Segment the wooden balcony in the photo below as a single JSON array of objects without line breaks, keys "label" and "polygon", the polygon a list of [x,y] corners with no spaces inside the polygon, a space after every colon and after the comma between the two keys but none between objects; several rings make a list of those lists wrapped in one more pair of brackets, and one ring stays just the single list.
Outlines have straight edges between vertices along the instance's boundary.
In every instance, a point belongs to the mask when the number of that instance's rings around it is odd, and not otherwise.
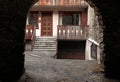
[{"label": "wooden balcony", "polygon": [[49,6],[50,5],[54,5],[54,1],[56,0],[40,0],[38,1],[39,5],[44,6],[42,5],[47,6],[45,5]]},{"label": "wooden balcony", "polygon": [[39,5],[44,6],[51,6],[49,5],[54,6],[76,6],[77,5],[78,6],[83,5],[87,5],[86,1],[84,0],[39,0],[38,3]]},{"label": "wooden balcony", "polygon": [[65,25],[58,25],[57,28],[58,33],[57,31],[58,35],[58,40],[83,40],[87,39],[88,35],[88,26],[83,27],[81,26]]},{"label": "wooden balcony", "polygon": [[77,6],[86,5],[86,4],[85,0],[56,0],[56,5],[61,6]]},{"label": "wooden balcony", "polygon": [[88,3],[84,0],[38,0],[38,2],[31,7],[32,12],[33,11],[37,11],[42,10],[40,11],[49,10],[50,11],[55,9],[56,11],[56,9],[61,11],[61,9],[64,10],[62,9],[71,11],[71,9],[76,10],[74,11],[79,11],[83,9],[88,7]]}]

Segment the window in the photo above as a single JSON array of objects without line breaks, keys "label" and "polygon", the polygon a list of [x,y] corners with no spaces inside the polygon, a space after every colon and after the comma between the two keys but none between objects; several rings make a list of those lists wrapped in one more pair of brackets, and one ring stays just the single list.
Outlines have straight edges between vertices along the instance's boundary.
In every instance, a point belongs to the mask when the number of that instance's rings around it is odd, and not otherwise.
[{"label": "window", "polygon": [[91,49],[91,56],[92,58],[97,60],[97,45],[96,45],[93,43],[92,42]]},{"label": "window", "polygon": [[60,13],[60,24],[63,25],[79,25],[79,13],[71,13],[65,12],[67,13]]}]

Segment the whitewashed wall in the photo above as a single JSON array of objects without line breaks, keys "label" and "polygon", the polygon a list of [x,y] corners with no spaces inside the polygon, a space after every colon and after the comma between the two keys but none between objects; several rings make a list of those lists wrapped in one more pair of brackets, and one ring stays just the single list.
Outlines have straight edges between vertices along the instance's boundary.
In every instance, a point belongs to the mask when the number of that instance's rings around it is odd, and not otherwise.
[{"label": "whitewashed wall", "polygon": [[95,17],[94,9],[89,6],[88,7],[88,19],[87,23],[89,26],[93,26]]},{"label": "whitewashed wall", "polygon": [[57,27],[59,19],[59,16],[58,11],[53,11],[53,36],[57,36]]},{"label": "whitewashed wall", "polygon": [[97,54],[97,59],[99,63],[100,57],[100,53],[99,44],[95,41],[94,40],[89,38],[89,39],[86,40],[86,44],[85,55],[85,59],[88,60],[96,60],[92,58],[91,55],[91,47],[92,43],[96,45],[97,45],[97,52],[96,50]]}]

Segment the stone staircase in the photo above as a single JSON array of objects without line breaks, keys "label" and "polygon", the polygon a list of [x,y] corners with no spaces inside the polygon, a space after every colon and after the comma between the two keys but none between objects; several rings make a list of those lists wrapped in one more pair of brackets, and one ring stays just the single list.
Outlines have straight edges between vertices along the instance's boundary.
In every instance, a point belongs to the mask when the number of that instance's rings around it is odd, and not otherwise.
[{"label": "stone staircase", "polygon": [[41,37],[37,36],[35,42],[35,44],[33,48],[33,51],[56,51],[57,47],[56,37]]}]

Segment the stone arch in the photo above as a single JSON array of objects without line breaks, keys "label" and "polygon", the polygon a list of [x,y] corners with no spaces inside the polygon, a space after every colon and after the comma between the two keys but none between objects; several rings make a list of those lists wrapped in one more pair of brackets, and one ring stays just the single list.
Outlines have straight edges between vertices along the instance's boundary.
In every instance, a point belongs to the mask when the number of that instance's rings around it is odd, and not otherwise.
[{"label": "stone arch", "polygon": [[104,73],[107,78],[118,79],[120,78],[120,70],[119,72],[120,67],[118,67],[119,63],[118,62],[120,61],[119,58],[120,58],[119,54],[120,44],[119,46],[120,39],[119,41],[120,35],[119,37],[120,27],[119,29],[120,22],[119,24],[120,19],[118,18],[120,14],[120,13],[116,11],[119,11],[116,9],[120,7],[119,6],[118,1],[113,1],[105,0],[107,1],[101,0],[86,0],[95,10],[97,12],[96,14],[98,15],[99,19],[99,23],[103,30],[103,43],[101,44],[103,49],[103,53],[101,54],[102,58],[102,62],[103,60],[102,64],[104,65]]},{"label": "stone arch", "polygon": [[5,0],[1,0],[0,3],[0,34],[0,52],[0,80],[9,80],[5,82],[8,82],[10,80],[18,80],[20,78],[24,71],[24,53],[23,55],[25,43],[24,42],[25,29],[26,17],[28,11],[30,7],[33,3],[37,1],[38,0],[10,0],[12,1]]},{"label": "stone arch", "polygon": [[[24,53],[23,55],[24,49],[24,33],[25,29],[26,17],[28,11],[32,4],[38,0],[10,0],[12,1],[5,0],[1,0],[0,3],[1,3],[0,8],[0,49],[0,77],[1,81],[3,79],[11,80],[12,79],[17,80],[20,78],[24,71]],[[119,65],[120,59],[119,51],[120,47],[120,43],[119,45],[120,39],[119,41],[120,35],[119,37],[120,30],[119,25],[120,27],[120,21],[119,16],[120,14],[117,9],[119,8],[119,2],[115,0],[86,0],[95,10],[97,15],[99,15],[99,22],[101,26],[103,29],[103,43],[101,44],[105,45],[102,47],[103,49],[102,57],[104,61],[103,61],[105,76],[109,78],[111,78],[120,79],[120,69]],[[104,54],[106,55],[103,55]]]}]

